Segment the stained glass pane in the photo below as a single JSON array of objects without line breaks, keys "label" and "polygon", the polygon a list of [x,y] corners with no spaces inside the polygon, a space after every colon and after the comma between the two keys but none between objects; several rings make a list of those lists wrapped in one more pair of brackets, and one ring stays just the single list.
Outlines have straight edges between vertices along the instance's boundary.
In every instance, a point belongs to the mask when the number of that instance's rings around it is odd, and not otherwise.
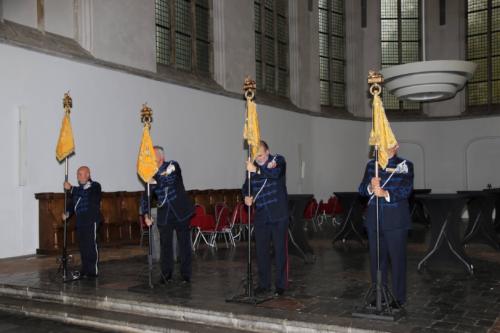
[{"label": "stained glass pane", "polygon": [[[387,67],[400,64],[419,61],[421,57],[420,50],[420,26],[419,19],[420,13],[419,0],[381,0],[381,43],[382,67]],[[386,109],[399,110],[419,110],[421,106],[417,103],[401,102],[394,96],[388,93],[383,93],[383,101]]]},{"label": "stained glass pane", "polygon": [[320,15],[319,20],[320,28],[319,35],[320,75],[320,99],[321,105],[325,105],[344,108],[345,106],[344,80],[345,54],[344,4],[344,1],[338,0],[325,0],[320,3]]}]

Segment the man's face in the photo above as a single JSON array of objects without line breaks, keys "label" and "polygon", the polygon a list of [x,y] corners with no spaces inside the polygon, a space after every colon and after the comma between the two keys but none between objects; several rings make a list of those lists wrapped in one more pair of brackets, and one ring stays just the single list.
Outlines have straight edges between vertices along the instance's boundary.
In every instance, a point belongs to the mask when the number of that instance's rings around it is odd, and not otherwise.
[{"label": "man's face", "polygon": [[162,165],[164,161],[164,157],[161,151],[157,149],[155,149],[155,157],[158,169],[161,165]]},{"label": "man's face", "polygon": [[80,167],[77,171],[77,179],[79,184],[84,184],[88,182],[90,178],[90,170],[89,168],[84,166],[85,167]]},{"label": "man's face", "polygon": [[388,150],[388,153],[389,157],[393,157],[393,156],[397,155],[397,153],[399,149],[399,145],[397,144],[396,146]]},{"label": "man's face", "polygon": [[261,146],[260,146],[257,154],[255,159],[258,165],[259,164],[260,166],[264,165],[267,160],[268,160],[270,152],[265,147]]}]

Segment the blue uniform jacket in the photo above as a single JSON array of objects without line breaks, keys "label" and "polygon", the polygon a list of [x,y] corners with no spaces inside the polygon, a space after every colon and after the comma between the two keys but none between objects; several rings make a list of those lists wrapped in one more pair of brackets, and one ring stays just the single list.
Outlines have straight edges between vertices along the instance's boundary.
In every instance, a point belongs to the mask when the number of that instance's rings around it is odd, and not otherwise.
[{"label": "blue uniform jacket", "polygon": [[[286,162],[284,157],[279,155],[270,155],[266,163],[262,166],[257,165],[257,171],[251,174],[251,194],[254,198],[255,212],[255,224],[259,223],[274,224],[280,221],[288,221],[288,197],[286,185]],[[248,177],[242,188],[242,192],[243,196],[248,196]],[[274,168],[267,168],[273,160],[277,163]]]},{"label": "blue uniform jacket", "polygon": [[70,194],[70,199],[67,203],[66,212],[70,214],[76,214],[76,221],[77,225],[82,225],[94,223],[99,223],[101,219],[100,207],[101,201],[101,187],[99,183],[94,181],[89,180],[87,183],[77,186],[73,186],[69,192]]},{"label": "blue uniform jacket", "polygon": [[[179,165],[176,161],[169,161],[163,163],[154,177],[156,184],[150,184],[151,195],[155,195],[157,199],[158,215],[158,225],[164,224],[169,220],[185,221],[191,217],[194,213],[194,206],[191,200],[187,194],[184,187],[181,169]],[[147,190],[142,194],[141,205],[141,212],[148,212]],[[161,213],[166,214],[166,218],[162,218]]]},{"label": "blue uniform jacket", "polygon": [[[414,177],[413,168],[413,163],[394,155],[389,161],[385,170],[379,169],[379,176],[381,179],[380,185],[389,192],[389,201],[384,198],[378,198],[379,208],[379,218],[381,230],[402,229],[409,229],[411,224],[409,204],[408,200],[413,190],[413,181]],[[363,179],[359,187],[359,193],[363,196],[371,197],[368,191],[368,187],[370,184],[371,178],[375,177],[375,160],[370,160],[366,167]],[[376,205],[377,199],[375,196],[369,202],[366,216],[365,225],[368,229],[376,229]],[[384,187],[383,185],[389,178],[392,172],[399,164],[400,166]]]}]

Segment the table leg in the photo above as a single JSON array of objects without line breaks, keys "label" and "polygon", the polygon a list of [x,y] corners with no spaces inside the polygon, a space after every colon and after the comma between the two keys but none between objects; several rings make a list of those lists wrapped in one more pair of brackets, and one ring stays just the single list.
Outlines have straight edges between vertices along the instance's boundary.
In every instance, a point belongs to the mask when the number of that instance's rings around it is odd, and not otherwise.
[{"label": "table leg", "polygon": [[421,266],[434,254],[439,247],[445,234],[446,227],[448,223],[448,219],[449,215],[448,216],[443,224],[442,228],[441,228],[437,239],[434,246],[418,264],[417,269],[419,271],[421,270]]},{"label": "table leg", "polygon": [[[471,275],[473,274],[473,265],[468,263],[453,247],[450,241],[449,241],[447,237],[446,239],[448,246],[452,252],[466,267],[466,268]],[[446,238],[446,235],[445,236]]]},{"label": "table leg", "polygon": [[351,206],[344,222],[342,226],[340,231],[335,235],[333,240],[332,243],[334,243],[341,237],[344,232],[348,224],[350,224],[350,219],[351,215],[354,205],[351,205]]}]

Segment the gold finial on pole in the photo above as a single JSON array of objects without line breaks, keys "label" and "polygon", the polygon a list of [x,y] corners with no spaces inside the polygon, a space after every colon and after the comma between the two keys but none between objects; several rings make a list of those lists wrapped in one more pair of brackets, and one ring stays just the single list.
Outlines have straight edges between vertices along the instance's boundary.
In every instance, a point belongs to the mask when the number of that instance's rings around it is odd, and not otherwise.
[{"label": "gold finial on pole", "polygon": [[378,95],[382,92],[382,89],[381,85],[384,81],[382,74],[373,70],[370,70],[368,74],[368,84],[370,84],[369,92],[370,90],[370,92],[373,96]]},{"label": "gold finial on pole", "polygon": [[72,99],[69,94],[69,91],[64,94],[63,102],[63,106],[64,110],[68,115],[71,111],[72,105]]},{"label": "gold finial on pole", "polygon": [[249,76],[247,76],[244,81],[243,90],[244,90],[245,98],[248,100],[253,100],[255,96],[256,88],[256,81],[251,79],[251,77]]},{"label": "gold finial on pole", "polygon": [[151,108],[146,104],[148,103],[144,103],[140,112],[141,120],[141,121],[144,125],[145,126],[151,127],[151,123],[153,122],[152,113],[153,113]]}]

